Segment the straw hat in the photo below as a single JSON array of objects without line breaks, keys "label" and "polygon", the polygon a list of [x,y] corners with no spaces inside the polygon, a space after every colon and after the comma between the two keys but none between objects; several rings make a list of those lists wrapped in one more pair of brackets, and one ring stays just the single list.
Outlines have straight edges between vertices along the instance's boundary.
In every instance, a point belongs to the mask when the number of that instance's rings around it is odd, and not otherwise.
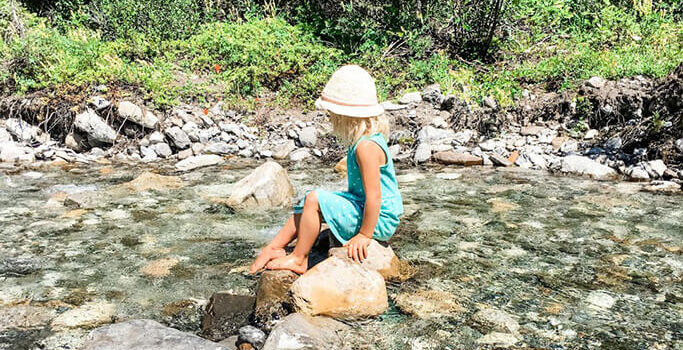
[{"label": "straw hat", "polygon": [[332,76],[324,88],[319,99],[316,102],[316,107],[322,109],[330,111],[336,114],[350,117],[363,118],[373,117],[383,113],[384,109],[378,102],[374,80],[367,71],[356,65],[347,65],[338,69]]}]

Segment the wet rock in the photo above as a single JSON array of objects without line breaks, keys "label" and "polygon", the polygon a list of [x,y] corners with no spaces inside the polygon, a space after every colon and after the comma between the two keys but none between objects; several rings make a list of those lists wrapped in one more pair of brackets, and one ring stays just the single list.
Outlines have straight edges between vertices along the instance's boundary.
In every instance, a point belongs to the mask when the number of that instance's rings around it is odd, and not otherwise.
[{"label": "wet rock", "polygon": [[111,105],[111,102],[105,98],[101,96],[92,96],[88,101],[89,104],[97,111],[101,111],[105,109]]},{"label": "wet rock", "polygon": [[671,181],[664,181],[658,180],[656,181],[652,181],[651,183],[644,187],[644,190],[648,192],[674,193],[681,191],[681,185],[675,182]]},{"label": "wet rock", "polygon": [[317,139],[318,133],[315,127],[311,126],[312,127],[306,127],[301,130],[298,134],[298,138],[300,143],[305,147],[314,147],[317,143]]},{"label": "wet rock", "polygon": [[32,259],[9,258],[5,258],[0,260],[0,277],[19,277],[28,275],[40,270],[40,264],[38,260]]},{"label": "wet rock", "polygon": [[258,284],[254,314],[255,324],[267,330],[271,330],[275,323],[276,323],[292,312],[293,307],[291,297],[289,294],[290,287],[299,276],[291,271],[275,271],[266,271],[262,273]]},{"label": "wet rock", "polygon": [[147,264],[140,269],[140,273],[145,276],[157,278],[169,276],[168,275],[170,272],[171,268],[178,264],[179,260],[175,258],[161,258],[153,261]]},{"label": "wet rock", "polygon": [[9,329],[24,329],[37,328],[47,326],[56,315],[55,311],[50,308],[27,305],[14,305],[12,306],[0,306],[0,332]]},{"label": "wet rock", "polygon": [[266,341],[266,334],[258,328],[249,325],[239,328],[239,335],[237,340],[237,344],[241,345],[246,343],[250,345],[257,350],[262,349]]},{"label": "wet rock", "polygon": [[310,151],[306,148],[301,148],[294,151],[289,154],[289,157],[291,161],[296,162],[304,160],[311,157]]},{"label": "wet rock", "polygon": [[76,308],[66,311],[55,318],[52,322],[52,328],[91,328],[106,323],[111,323],[116,311],[116,305],[102,302],[93,302],[84,304]]},{"label": "wet rock", "polygon": [[493,346],[496,348],[506,348],[514,346],[518,341],[517,336],[509,333],[495,332],[491,332],[478,339],[477,338],[477,343],[483,345],[488,345]]},{"label": "wet rock", "polygon": [[438,152],[433,155],[433,158],[438,162],[447,165],[461,165],[465,166],[482,165],[483,163],[482,158],[469,154],[453,152],[454,151],[445,151],[441,152]]},{"label": "wet rock", "polygon": [[88,336],[81,350],[149,350],[153,349],[176,350],[226,350],[228,349],[218,344],[199,337],[195,335],[164,326],[157,322],[150,320],[134,320],[106,326],[105,326],[92,331]]},{"label": "wet rock", "polygon": [[144,111],[138,106],[128,101],[124,101],[119,103],[118,108],[118,112],[120,117],[137,124],[145,128],[152,129],[156,127],[159,121],[157,117],[153,114],[149,112]]},{"label": "wet rock", "polygon": [[345,156],[335,164],[334,169],[336,172],[340,174],[344,177],[346,177],[347,173],[347,157]]},{"label": "wet rock", "polygon": [[466,310],[456,302],[456,296],[450,293],[438,290],[421,290],[416,292],[406,292],[398,294],[394,300],[397,307],[403,312],[421,319],[440,318],[450,316],[464,312]]},{"label": "wet rock", "polygon": [[188,136],[181,128],[175,126],[165,130],[165,134],[174,145],[179,149],[186,149],[191,145],[191,141]]},{"label": "wet rock", "polygon": [[205,313],[204,308],[206,304],[205,300],[186,299],[184,300],[180,300],[170,303],[164,305],[162,310],[163,320],[164,324],[176,329],[193,333],[198,331]]},{"label": "wet rock", "polygon": [[409,174],[404,174],[396,176],[397,181],[401,184],[406,183],[410,183],[425,179],[425,175],[418,173],[407,173]]},{"label": "wet rock", "polygon": [[494,165],[503,166],[507,167],[513,165],[513,162],[512,162],[507,158],[499,154],[495,153],[489,153],[491,154],[487,154]]},{"label": "wet rock", "polygon": [[516,334],[520,327],[517,321],[505,312],[491,307],[485,307],[472,316],[472,320],[477,326],[481,330],[485,333],[488,332],[493,331]]},{"label": "wet rock", "polygon": [[598,76],[594,76],[592,77],[586,81],[586,85],[593,88],[599,89],[605,86],[605,85],[607,81],[603,78]]},{"label": "wet rock", "polygon": [[302,349],[310,349],[340,350],[344,348],[341,334],[349,328],[342,323],[326,317],[310,317],[299,313],[295,313],[288,316],[271,332],[264,345],[263,350]]},{"label": "wet rock", "polygon": [[512,210],[517,209],[520,207],[518,204],[510,202],[502,198],[494,198],[487,199],[487,203],[490,203],[492,207],[491,211],[495,213],[503,213]]},{"label": "wet rock", "polygon": [[300,312],[311,316],[323,315],[341,319],[358,319],[377,316],[385,312],[388,307],[387,294],[384,279],[379,273],[368,269],[348,258],[341,258],[337,256],[331,256],[308,271],[294,282],[291,288],[295,308]]},{"label": "wet rock", "polygon": [[41,130],[37,127],[34,126],[23,120],[15,118],[10,118],[5,121],[5,127],[8,132],[16,137],[18,141],[23,142],[29,142],[37,138],[41,134]]},{"label": "wet rock", "polygon": [[26,163],[35,161],[35,155],[32,148],[28,147],[20,146],[13,142],[4,142],[0,144],[0,162],[15,163]]},{"label": "wet rock", "polygon": [[462,177],[462,175],[461,173],[449,172],[441,172],[443,173],[438,173],[436,174],[436,178],[442,179],[445,180],[454,180],[458,179]]},{"label": "wet rock", "polygon": [[154,149],[155,153],[159,156],[163,158],[167,158],[171,156],[173,153],[170,147],[167,143],[157,143],[152,146]]},{"label": "wet rock", "polygon": [[415,151],[414,158],[413,158],[415,163],[423,163],[427,161],[431,158],[431,146],[427,143],[420,143],[416,149]]},{"label": "wet rock", "polygon": [[218,341],[226,338],[236,333],[240,328],[248,323],[249,317],[254,310],[255,302],[256,298],[252,296],[239,295],[235,295],[230,292],[217,292],[212,295],[206,308],[206,315],[202,322],[202,330],[201,335],[206,338],[214,341]]},{"label": "wet rock", "polygon": [[276,162],[268,161],[257,168],[249,175],[234,184],[232,193],[225,203],[232,208],[251,210],[251,209],[266,210],[266,209],[291,204],[293,197],[294,191],[286,170]]},{"label": "wet rock", "polygon": [[116,135],[116,131],[109,126],[101,117],[97,115],[95,111],[89,109],[84,112],[76,116],[74,120],[74,127],[85,133],[89,138],[101,143],[107,144],[111,144],[115,141]]},{"label": "wet rock", "polygon": [[[361,266],[371,270],[379,272],[386,281],[401,281],[406,279],[405,272],[401,262],[396,255],[390,246],[385,247],[381,245],[373,239],[367,249],[368,257],[361,262]],[[329,249],[329,255],[348,259],[348,249],[343,247]]]},{"label": "wet rock", "polygon": [[561,163],[560,168],[561,172],[582,175],[586,175],[599,180],[615,178],[617,174],[613,169],[605,165],[599,163],[587,157],[572,155],[561,159]]},{"label": "wet rock", "polygon": [[399,99],[399,103],[404,105],[411,104],[416,104],[422,101],[422,97],[420,92],[411,92],[405,94]]},{"label": "wet rock", "polygon": [[614,305],[615,301],[613,297],[606,293],[597,291],[593,291],[587,296],[586,301],[590,308],[602,310],[600,309],[610,309]]},{"label": "wet rock", "polygon": [[215,165],[222,164],[224,161],[223,157],[216,155],[197,155],[180,161],[176,163],[175,168],[180,171],[188,171],[203,167]]}]

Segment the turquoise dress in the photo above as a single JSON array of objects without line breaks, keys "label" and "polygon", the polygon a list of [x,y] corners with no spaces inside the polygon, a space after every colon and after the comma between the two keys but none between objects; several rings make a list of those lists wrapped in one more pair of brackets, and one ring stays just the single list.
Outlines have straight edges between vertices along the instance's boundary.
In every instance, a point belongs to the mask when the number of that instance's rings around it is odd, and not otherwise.
[{"label": "turquoise dress", "polygon": [[[381,197],[381,207],[378,221],[373,236],[375,240],[387,241],[394,233],[399,223],[399,218],[403,213],[402,198],[398,189],[394,166],[385,138],[382,134],[379,133],[362,137],[347,150],[347,169],[348,191],[344,192],[336,191],[316,190],[319,206],[324,219],[334,236],[343,244],[356,235],[361,228],[365,201],[365,195],[360,170],[356,158],[356,146],[363,140],[371,140],[381,147],[385,154],[387,160],[386,164],[380,167]],[[305,197],[294,208],[294,213],[302,213]]]}]

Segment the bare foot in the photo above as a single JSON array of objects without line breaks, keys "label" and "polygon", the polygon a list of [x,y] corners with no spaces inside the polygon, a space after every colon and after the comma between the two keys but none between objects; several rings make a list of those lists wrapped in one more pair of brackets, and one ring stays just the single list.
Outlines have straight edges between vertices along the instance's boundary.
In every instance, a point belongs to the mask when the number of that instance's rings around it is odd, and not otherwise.
[{"label": "bare foot", "polygon": [[253,263],[250,268],[250,273],[254,274],[261,270],[265,267],[267,263],[273,259],[286,256],[286,251],[282,248],[274,248],[266,246],[257,257]]},{"label": "bare foot", "polygon": [[272,270],[290,270],[296,273],[300,274],[304,274],[307,270],[308,266],[308,262],[306,258],[302,259],[291,254],[289,255],[273,259],[266,266],[267,269]]}]

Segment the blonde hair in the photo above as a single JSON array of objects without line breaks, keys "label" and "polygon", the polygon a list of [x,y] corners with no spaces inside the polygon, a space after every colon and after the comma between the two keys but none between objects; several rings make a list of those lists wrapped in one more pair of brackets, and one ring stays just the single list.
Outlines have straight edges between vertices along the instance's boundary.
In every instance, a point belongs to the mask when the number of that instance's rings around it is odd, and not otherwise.
[{"label": "blonde hair", "polygon": [[362,137],[365,136],[369,136],[376,133],[381,133],[387,140],[389,137],[390,127],[388,119],[384,113],[374,117],[362,118],[350,117],[329,112],[331,122],[333,126],[333,135],[337,136],[341,142],[348,145],[352,145]]}]

